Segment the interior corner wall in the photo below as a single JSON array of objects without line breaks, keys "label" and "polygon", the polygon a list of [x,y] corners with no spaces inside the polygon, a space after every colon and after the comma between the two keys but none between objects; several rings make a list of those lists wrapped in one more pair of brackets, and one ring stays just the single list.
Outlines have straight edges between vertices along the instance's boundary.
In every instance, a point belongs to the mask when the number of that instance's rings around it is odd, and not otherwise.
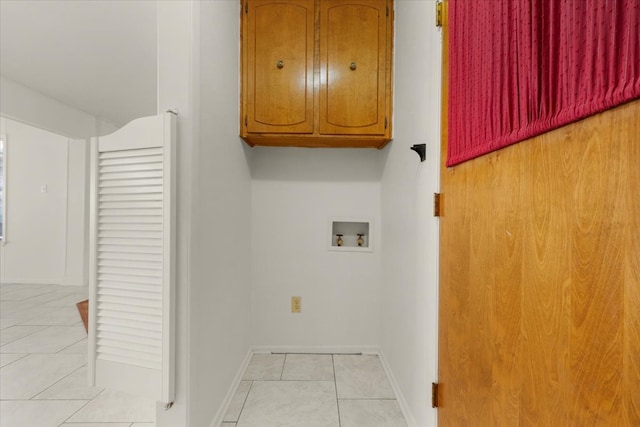
[{"label": "interior corner wall", "polygon": [[[430,407],[431,383],[437,381],[437,319],[438,261],[438,221],[432,214],[432,196],[439,188],[440,138],[441,40],[440,32],[435,26],[435,1],[411,1],[397,0],[395,8],[395,63],[394,140],[385,150],[384,172],[381,183],[382,229],[384,240],[382,256],[382,298],[385,302],[382,312],[382,351],[401,393],[407,412],[409,426],[436,426],[436,411]],[[422,143],[426,144],[426,161],[422,163],[410,147]]]},{"label": "interior corner wall", "polygon": [[224,416],[219,412],[250,349],[249,317],[250,313],[250,280],[251,198],[250,151],[240,139],[238,126],[239,96],[239,3],[234,0],[201,2],[200,25],[200,140],[198,156],[199,176],[197,202],[199,225],[196,231],[198,242],[196,256],[198,266],[199,298],[193,301],[191,327],[203,338],[192,346],[194,368],[200,380],[192,386],[191,398],[202,414],[202,418],[192,419],[192,426],[205,426],[214,418]]},{"label": "interior corner wall", "polygon": [[250,154],[238,137],[239,83],[239,4],[236,0],[207,1],[158,1],[158,111],[174,108],[178,109],[178,225],[176,317],[176,402],[170,410],[157,409],[156,425],[176,427],[189,426],[208,427],[224,415],[220,413],[250,348],[249,334],[251,179],[249,171]]},{"label": "interior corner wall", "polygon": [[[380,264],[381,256],[379,151],[363,149],[322,149],[255,147],[252,169],[252,242],[251,247],[252,273],[251,318],[252,344],[258,349],[288,351],[345,351],[378,350],[380,342]],[[372,252],[329,251],[332,235],[329,222],[330,218],[372,219]],[[291,313],[291,296],[300,296],[302,300],[301,314]]]},{"label": "interior corner wall", "polygon": [[7,136],[7,151],[5,159],[7,172],[6,192],[7,198],[6,237],[1,249],[2,265],[0,271],[0,282],[5,283],[40,283],[74,285],[86,285],[85,244],[85,232],[86,212],[85,208],[86,146],[83,141],[74,141],[60,135],[3,117],[1,121],[1,133]]}]

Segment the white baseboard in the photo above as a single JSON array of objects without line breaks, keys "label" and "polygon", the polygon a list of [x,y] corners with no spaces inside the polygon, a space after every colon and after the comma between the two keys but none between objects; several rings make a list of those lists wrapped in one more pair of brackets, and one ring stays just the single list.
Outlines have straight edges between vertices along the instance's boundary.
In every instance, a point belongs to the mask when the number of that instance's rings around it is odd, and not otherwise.
[{"label": "white baseboard", "polygon": [[225,415],[239,385],[241,381],[245,371],[250,361],[253,354],[254,353],[252,349],[249,349],[240,367],[237,372],[231,385],[229,388],[227,393],[223,402],[210,425],[210,427],[219,427],[222,423]]},{"label": "white baseboard", "polygon": [[253,346],[252,349],[254,353],[298,353],[321,354],[352,354],[356,353],[369,354],[379,354],[379,346],[351,346],[329,345],[307,346],[275,345],[277,346]]},{"label": "white baseboard", "polygon": [[47,279],[36,279],[14,278],[10,278],[12,277],[7,278],[3,277],[2,280],[2,284],[31,284],[54,285],[63,285],[63,278]]},{"label": "white baseboard", "polygon": [[377,352],[381,362],[396,398],[401,411],[404,417],[408,427],[417,427],[415,419],[408,406],[403,394],[400,389],[395,378],[391,369],[382,351]]}]

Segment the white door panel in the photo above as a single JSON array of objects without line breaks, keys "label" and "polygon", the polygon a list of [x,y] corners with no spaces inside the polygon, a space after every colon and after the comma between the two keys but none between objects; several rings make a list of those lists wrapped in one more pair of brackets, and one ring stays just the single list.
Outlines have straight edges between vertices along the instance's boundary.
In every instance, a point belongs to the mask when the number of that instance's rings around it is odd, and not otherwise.
[{"label": "white door panel", "polygon": [[112,135],[92,139],[91,233],[89,363],[90,378],[99,386],[116,389],[170,403],[174,397],[174,301],[175,183],[174,177],[175,154],[175,117],[170,112],[162,115],[135,120]]}]

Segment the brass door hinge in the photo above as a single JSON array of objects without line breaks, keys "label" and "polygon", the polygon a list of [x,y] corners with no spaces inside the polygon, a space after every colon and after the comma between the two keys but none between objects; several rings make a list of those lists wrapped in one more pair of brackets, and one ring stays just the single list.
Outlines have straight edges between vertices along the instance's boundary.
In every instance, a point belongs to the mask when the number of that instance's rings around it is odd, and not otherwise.
[{"label": "brass door hinge", "polygon": [[438,406],[438,383],[432,383],[432,408],[437,408]]},{"label": "brass door hinge", "polygon": [[436,27],[442,27],[443,11],[443,5],[442,1],[437,1],[436,4]]},{"label": "brass door hinge", "polygon": [[244,117],[244,123],[246,127],[248,124],[248,118],[246,114]]},{"label": "brass door hinge", "polygon": [[441,217],[442,201],[441,193],[434,193],[434,217]]},{"label": "brass door hinge", "polygon": [[389,14],[389,7],[387,4],[386,9],[386,15],[388,18]]},{"label": "brass door hinge", "polygon": [[248,8],[249,10],[248,6],[248,2],[246,2],[245,5],[245,14],[248,14]]},{"label": "brass door hinge", "polygon": [[384,124],[384,129],[387,129],[388,125],[388,121],[387,117],[385,117]]}]

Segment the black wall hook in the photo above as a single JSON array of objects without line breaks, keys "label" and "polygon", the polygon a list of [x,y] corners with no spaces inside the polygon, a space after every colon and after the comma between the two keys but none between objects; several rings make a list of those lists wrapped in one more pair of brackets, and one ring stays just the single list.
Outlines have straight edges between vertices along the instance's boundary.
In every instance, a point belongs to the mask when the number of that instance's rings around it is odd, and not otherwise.
[{"label": "black wall hook", "polygon": [[416,152],[419,156],[421,160],[421,162],[424,162],[426,158],[426,144],[416,144],[409,148]]}]

